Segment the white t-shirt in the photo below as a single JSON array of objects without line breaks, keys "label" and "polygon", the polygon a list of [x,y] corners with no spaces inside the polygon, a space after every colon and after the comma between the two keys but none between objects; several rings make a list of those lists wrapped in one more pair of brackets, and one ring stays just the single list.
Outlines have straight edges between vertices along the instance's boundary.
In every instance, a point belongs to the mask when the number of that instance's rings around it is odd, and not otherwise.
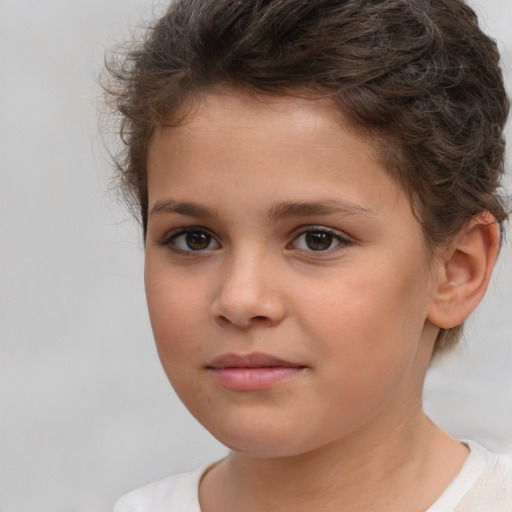
[{"label": "white t-shirt", "polygon": [[[510,456],[491,453],[477,443],[470,441],[462,441],[470,448],[470,454],[460,472],[444,492],[426,512],[512,512],[512,461]],[[124,496],[115,504],[113,512],[201,512],[198,496],[198,487],[202,476],[212,464],[207,464],[190,473],[176,475],[136,490]]]}]

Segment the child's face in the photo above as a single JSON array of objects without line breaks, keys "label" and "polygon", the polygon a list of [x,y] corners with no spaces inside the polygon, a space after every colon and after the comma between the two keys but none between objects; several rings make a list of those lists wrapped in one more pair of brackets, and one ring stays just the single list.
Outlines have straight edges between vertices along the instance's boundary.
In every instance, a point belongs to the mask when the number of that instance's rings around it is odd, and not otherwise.
[{"label": "child's face", "polygon": [[149,216],[146,256],[146,290],[152,324],[162,364],[174,388],[194,416],[223,443],[240,452],[268,457],[300,454],[364,432],[381,434],[421,414],[421,388],[437,329],[427,321],[434,291],[434,266],[429,264],[420,226],[412,215],[408,198],[384,170],[371,145],[348,129],[336,108],[328,102],[290,98],[266,98],[261,101],[230,93],[207,96],[185,126],[156,131],[149,153]]}]

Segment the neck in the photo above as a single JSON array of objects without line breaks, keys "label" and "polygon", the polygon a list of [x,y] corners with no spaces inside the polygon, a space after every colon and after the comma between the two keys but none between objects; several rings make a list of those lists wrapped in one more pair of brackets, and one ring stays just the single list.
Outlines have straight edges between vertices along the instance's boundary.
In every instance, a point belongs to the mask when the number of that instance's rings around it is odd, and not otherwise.
[{"label": "neck", "polygon": [[200,495],[203,512],[242,510],[249,512],[276,510],[301,512],[315,510],[329,511],[349,510],[356,512],[379,510],[380,512],[405,510],[409,512],[426,510],[444,490],[459,471],[467,456],[467,449],[440,430],[419,409],[419,414],[411,415],[408,423],[394,425],[387,429],[376,429],[387,434],[376,437],[374,428],[368,428],[310,452],[289,457],[261,458],[234,453],[207,474],[201,485]]}]

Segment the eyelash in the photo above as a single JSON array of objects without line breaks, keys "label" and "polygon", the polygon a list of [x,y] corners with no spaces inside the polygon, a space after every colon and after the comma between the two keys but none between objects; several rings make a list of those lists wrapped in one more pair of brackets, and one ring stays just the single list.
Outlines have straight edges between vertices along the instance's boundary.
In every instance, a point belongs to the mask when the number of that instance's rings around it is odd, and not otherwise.
[{"label": "eyelash", "polygon": [[326,249],[315,250],[310,247],[309,249],[304,249],[298,248],[296,249],[307,253],[311,253],[315,255],[330,254],[337,250],[341,250],[346,247],[353,244],[353,241],[342,235],[338,231],[321,226],[317,226],[313,225],[302,228],[298,231],[297,231],[295,236],[291,243],[286,247],[291,246],[298,241],[300,237],[310,234],[325,234],[332,237],[330,245],[335,241],[338,243],[332,247],[330,246]]},{"label": "eyelash", "polygon": [[220,245],[213,234],[206,229],[198,226],[191,226],[176,229],[167,234],[160,242],[160,245],[170,248],[173,251],[181,255],[192,256],[211,249],[206,248],[204,249],[182,249],[176,245],[176,240],[181,236],[185,236],[193,234],[201,234],[206,235],[209,239],[209,246],[213,240],[219,247]]},{"label": "eyelash", "polygon": [[[293,239],[286,247],[288,249],[295,249],[305,253],[309,253],[320,256],[322,254],[330,254],[337,250],[341,250],[354,243],[354,242],[334,230],[321,226],[317,226],[313,225],[302,228],[296,232]],[[170,248],[174,252],[186,256],[193,256],[219,248],[220,244],[212,233],[207,229],[197,226],[191,226],[176,229],[167,234],[159,243],[163,246]],[[293,246],[301,237],[310,234],[316,234],[329,235],[331,238],[329,245],[326,249],[298,248]],[[194,249],[190,248],[186,249],[181,248],[176,245],[176,240],[182,236],[186,236],[192,234],[206,235],[208,244],[206,248]],[[209,247],[213,241],[216,245],[213,249]],[[338,242],[332,248],[331,246],[334,241]],[[190,243],[185,240],[185,244]]]}]

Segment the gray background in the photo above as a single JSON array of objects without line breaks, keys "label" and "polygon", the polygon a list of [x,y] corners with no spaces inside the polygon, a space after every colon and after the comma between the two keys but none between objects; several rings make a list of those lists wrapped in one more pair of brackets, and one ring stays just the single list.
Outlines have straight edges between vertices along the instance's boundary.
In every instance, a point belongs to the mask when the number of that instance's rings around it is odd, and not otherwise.
[{"label": "gray background", "polygon": [[[140,0],[0,0],[0,331],[0,512],[108,511],[116,497],[130,489],[175,472],[191,469],[226,452],[191,418],[173,394],[158,363],[145,308],[142,278],[143,259],[138,227],[107,191],[110,172],[97,127],[96,104],[99,93],[97,78],[105,49],[127,37],[128,28],[152,17],[151,3]],[[469,324],[467,340],[455,354],[436,364],[430,372],[425,393],[426,406],[431,415],[455,436],[473,438],[498,449],[512,445],[512,248],[505,246],[490,293]],[[512,0],[482,0],[472,2],[484,21],[484,28],[499,40],[510,87],[512,64]]]}]

